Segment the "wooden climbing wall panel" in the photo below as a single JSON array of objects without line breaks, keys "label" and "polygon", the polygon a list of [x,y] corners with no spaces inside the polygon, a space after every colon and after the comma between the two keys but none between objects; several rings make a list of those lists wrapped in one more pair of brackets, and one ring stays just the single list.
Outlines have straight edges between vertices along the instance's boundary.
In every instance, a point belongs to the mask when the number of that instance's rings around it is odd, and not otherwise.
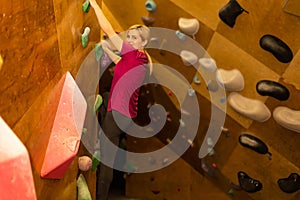
[{"label": "wooden climbing wall panel", "polygon": [[35,100],[37,96],[60,69],[59,50],[53,6],[53,2],[49,0],[24,2],[18,1],[1,1],[0,15],[1,31],[0,38],[1,42],[0,47],[0,51],[3,58],[3,65],[0,73],[1,101],[0,106],[1,116],[5,119],[10,126],[14,126],[19,119],[23,116],[26,111]]},{"label": "wooden climbing wall panel", "polygon": [[[156,0],[157,9],[155,13],[149,13],[145,8],[145,1],[132,1],[128,0],[123,2],[113,1],[104,2],[118,23],[125,29],[134,23],[142,23],[141,16],[151,16],[155,18],[153,26],[178,30],[178,17],[197,18],[200,23],[200,30],[195,36],[197,42],[202,45],[216,62],[218,67],[226,70],[237,69],[243,74],[245,82],[245,88],[239,93],[249,98],[261,100],[269,109],[271,113],[278,106],[286,106],[299,111],[299,86],[300,42],[300,17],[282,11],[285,0],[266,0],[255,2],[241,0],[237,1],[248,13],[244,12],[239,15],[233,29],[221,21],[218,15],[219,10],[229,2],[225,0],[210,1],[196,0],[187,2],[183,0]],[[208,159],[217,165],[223,178],[236,183],[237,179],[237,172],[241,170],[258,177],[265,186],[263,190],[253,195],[248,195],[248,199],[266,199],[270,198],[279,199],[299,199],[300,192],[288,196],[280,190],[277,184],[277,179],[287,177],[289,172],[295,172],[299,174],[299,160],[300,156],[298,149],[300,142],[300,135],[295,132],[286,129],[277,124],[272,117],[264,123],[254,121],[236,112],[227,104],[227,115],[224,127],[230,129],[228,133],[222,134],[215,148],[216,154]],[[262,139],[274,153],[274,160],[268,160],[265,156],[263,161],[258,161],[254,155],[242,148],[238,142],[238,137],[243,132],[250,132]],[[264,50],[260,47],[259,40],[264,34],[271,34],[281,39],[290,47],[294,56],[292,61],[287,63],[279,62],[271,53]],[[287,87],[290,92],[290,98],[286,101],[279,101],[271,97],[258,95],[255,87],[257,82],[263,79],[276,81]],[[179,57],[167,52],[162,56],[157,49],[150,51],[150,55],[158,62],[167,65],[177,70],[191,82],[195,72],[192,68],[185,67]],[[197,91],[200,104],[206,105],[206,100],[210,101],[210,96],[203,78],[199,75],[202,85],[192,83],[192,87]],[[207,127],[210,119],[210,112],[201,112],[202,123]],[[198,144],[201,144],[201,134],[206,129],[202,127],[199,131]],[[223,188],[224,181],[214,183]],[[157,91],[156,100],[163,97]],[[130,8],[124,9],[124,5],[130,5]],[[252,163],[243,165],[239,162]],[[242,191],[234,191],[236,195]],[[244,155],[248,160],[244,162]]]},{"label": "wooden climbing wall panel", "polygon": [[[36,138],[33,125],[37,124],[44,114],[40,112],[47,101],[47,97],[51,92],[54,86],[68,70],[75,80],[77,72],[86,56],[100,39],[100,30],[95,16],[93,12],[85,13],[81,10],[83,1],[79,0],[71,1],[52,0],[14,1],[7,1],[1,0],[0,17],[0,53],[4,63],[0,69],[0,115],[14,131],[25,145]],[[70,166],[62,180],[54,180],[42,179],[33,167],[33,172],[38,199],[76,199],[76,179],[79,172],[77,165],[77,156]],[[95,172],[85,172],[84,174],[90,189],[93,197],[95,194]],[[81,36],[83,29],[88,26],[91,28],[88,46],[83,48],[81,42]],[[90,155],[82,144],[78,156],[85,155]],[[101,5],[101,0],[97,2]]]}]

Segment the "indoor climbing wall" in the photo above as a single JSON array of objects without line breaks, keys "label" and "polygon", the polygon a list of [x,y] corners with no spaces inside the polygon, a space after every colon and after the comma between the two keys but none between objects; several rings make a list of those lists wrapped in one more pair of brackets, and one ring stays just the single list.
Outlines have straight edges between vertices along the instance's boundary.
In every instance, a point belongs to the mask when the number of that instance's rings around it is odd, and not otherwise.
[{"label": "indoor climbing wall", "polygon": [[[217,79],[209,81],[193,68],[188,68],[180,57],[169,52],[163,52],[158,49],[148,49],[154,61],[170,66],[182,74],[191,82],[200,103],[201,119],[197,136],[194,142],[195,146],[183,156],[188,163],[209,179],[232,197],[238,199],[238,195],[246,195],[248,199],[298,199],[300,195],[299,190],[299,164],[300,155],[297,151],[299,144],[299,104],[299,70],[300,58],[299,54],[300,40],[298,36],[300,32],[300,18],[283,10],[286,1],[267,0],[255,2],[241,0],[235,1],[224,0],[212,1],[192,1],[188,2],[181,0],[157,0],[155,1],[108,1],[104,2],[117,22],[125,29],[134,23],[147,23],[151,26],[179,30],[179,18],[197,19],[199,23],[199,29],[195,34],[187,35],[202,45],[212,59],[208,63],[202,62],[201,57],[196,58],[196,65],[209,71]],[[223,86],[227,96],[219,99],[227,105],[225,123],[220,137],[216,145],[208,156],[201,160],[206,165],[201,165],[197,159],[198,151],[210,122],[211,113],[208,109],[211,101],[211,93],[222,90]],[[164,88],[165,96],[159,94],[159,88],[154,88],[153,93],[156,102],[177,103],[169,90]],[[162,142],[166,144],[167,135],[173,135],[167,131],[159,137]],[[178,125],[178,116],[173,115],[174,126]],[[168,38],[159,44],[168,46]],[[131,181],[129,187],[139,187]],[[155,200],[155,194],[147,197]],[[194,79],[196,74],[201,84]],[[208,145],[216,141],[207,140]],[[251,184],[246,184],[248,180],[253,180]],[[135,191],[131,189],[130,194],[134,195]],[[184,50],[190,50],[187,45]],[[218,77],[215,67],[218,67]],[[217,84],[218,80],[224,85]],[[124,5],[131,6],[124,9]],[[211,172],[217,176],[215,179]],[[258,144],[254,148],[253,143]]]},{"label": "indoor climbing wall", "polygon": [[[93,13],[85,12],[82,7],[85,1],[52,1],[48,0],[24,2],[20,1],[1,1],[0,16],[1,31],[0,38],[0,53],[1,57],[0,76],[1,93],[0,102],[0,113],[1,117],[18,137],[25,146],[30,156],[36,194],[37,199],[76,199],[77,193],[76,181],[80,172],[77,161],[79,156],[90,155],[80,143],[81,130],[75,129],[71,131],[74,135],[68,133],[64,136],[67,140],[72,155],[67,156],[63,150],[58,150],[54,139],[49,135],[53,129],[63,127],[67,129],[71,123],[59,124],[54,123],[60,112],[60,117],[66,120],[64,113],[72,112],[72,98],[82,98],[75,82],[77,72],[85,58],[99,40],[100,32],[96,17]],[[50,177],[40,172],[40,159],[48,160],[55,159],[60,169],[50,172]],[[95,171],[82,172],[90,189],[91,195],[95,196]],[[85,112],[85,100],[81,99],[79,104],[75,104],[82,109],[77,117],[75,126],[83,123]],[[81,42],[84,31],[88,26],[91,30],[85,45]],[[57,149],[52,151],[51,146]],[[40,142],[41,146],[35,145]],[[77,88],[72,93],[72,89]],[[59,102],[60,97],[63,102]],[[70,106],[61,106],[66,104]]]}]

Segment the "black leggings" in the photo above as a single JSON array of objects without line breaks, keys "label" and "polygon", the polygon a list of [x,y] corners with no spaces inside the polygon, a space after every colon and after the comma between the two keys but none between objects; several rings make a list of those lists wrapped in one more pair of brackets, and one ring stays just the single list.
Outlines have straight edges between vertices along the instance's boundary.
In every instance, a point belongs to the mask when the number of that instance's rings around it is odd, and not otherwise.
[{"label": "black leggings", "polygon": [[[106,112],[105,116],[103,115],[102,114],[103,119],[101,119],[101,127],[103,131],[99,134],[105,134],[108,139],[115,145],[118,146],[119,144],[120,136],[123,132],[116,123],[114,119],[113,114],[118,116],[118,123],[121,123],[122,127],[128,129],[132,123],[132,119],[125,116],[116,111]],[[97,179],[97,200],[107,200],[108,198],[109,188],[111,183],[113,179],[113,168],[110,167],[105,165],[101,162],[100,164],[99,171]],[[104,152],[109,149],[107,147],[108,143],[102,140],[102,143],[101,140],[101,135],[100,138],[100,158],[102,158]],[[111,152],[111,150],[110,149],[109,156],[114,159],[115,159],[117,152]]]}]

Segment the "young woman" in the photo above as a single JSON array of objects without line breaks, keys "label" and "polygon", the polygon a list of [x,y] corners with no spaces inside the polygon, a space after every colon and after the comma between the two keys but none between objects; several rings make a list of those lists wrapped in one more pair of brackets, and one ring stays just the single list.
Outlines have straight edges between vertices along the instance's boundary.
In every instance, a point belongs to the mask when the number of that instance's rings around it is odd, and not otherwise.
[{"label": "young woman", "polygon": [[[139,92],[139,86],[141,86],[147,73],[151,71],[148,66],[150,58],[144,49],[149,40],[150,32],[149,28],[143,25],[135,25],[129,28],[126,32],[126,40],[123,41],[121,37],[117,34],[110,23],[105,16],[95,0],[89,0],[91,6],[94,10],[101,28],[108,37],[117,50],[121,53],[121,56],[116,55],[103,43],[102,47],[107,54],[108,54],[115,64],[114,73],[108,101],[107,112],[103,120],[101,120],[101,128],[106,136],[114,145],[118,146],[121,133],[129,128],[134,119],[137,115],[137,108]],[[113,170],[112,168],[101,163],[98,179],[97,192],[97,199],[106,200],[108,197],[109,188],[113,178]],[[100,156],[102,161],[104,152],[108,149],[107,142],[100,140]],[[127,74],[126,84],[118,82]],[[110,156],[115,157],[117,152],[109,152]],[[122,129],[117,125],[121,125]]]}]

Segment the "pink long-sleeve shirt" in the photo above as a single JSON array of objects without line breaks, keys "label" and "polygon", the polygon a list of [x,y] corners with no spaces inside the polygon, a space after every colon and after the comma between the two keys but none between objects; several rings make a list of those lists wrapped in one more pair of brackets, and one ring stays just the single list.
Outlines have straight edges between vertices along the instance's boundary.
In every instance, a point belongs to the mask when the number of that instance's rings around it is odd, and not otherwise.
[{"label": "pink long-sleeve shirt", "polygon": [[140,87],[143,83],[147,70],[148,59],[145,53],[135,49],[127,42],[124,41],[122,47],[121,51],[122,57],[120,61],[116,65],[114,69],[114,74],[111,87],[110,92],[107,111],[115,110],[126,116],[130,118],[134,118],[137,116],[138,104],[138,99]]}]

